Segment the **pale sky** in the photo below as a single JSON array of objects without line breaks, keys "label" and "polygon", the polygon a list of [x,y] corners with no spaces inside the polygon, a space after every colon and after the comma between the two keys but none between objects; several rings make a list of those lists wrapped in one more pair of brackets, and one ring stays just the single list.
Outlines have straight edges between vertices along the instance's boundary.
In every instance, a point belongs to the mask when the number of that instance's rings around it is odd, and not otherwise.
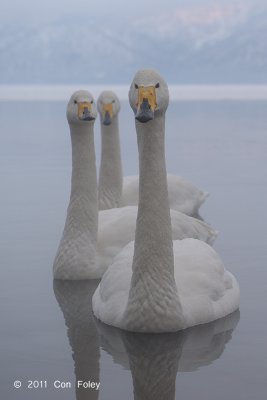
[{"label": "pale sky", "polygon": [[86,18],[113,22],[117,19],[121,21],[125,21],[151,15],[158,15],[172,10],[178,7],[201,6],[209,5],[214,7],[217,4],[224,6],[238,4],[247,4],[254,8],[266,7],[266,0],[170,0],[134,0],[132,1],[124,0],[47,0],[43,1],[31,0],[12,0],[11,2],[7,1],[1,1],[0,8],[0,22],[4,25],[25,26],[44,22],[55,21],[64,17],[76,17],[80,16]]}]

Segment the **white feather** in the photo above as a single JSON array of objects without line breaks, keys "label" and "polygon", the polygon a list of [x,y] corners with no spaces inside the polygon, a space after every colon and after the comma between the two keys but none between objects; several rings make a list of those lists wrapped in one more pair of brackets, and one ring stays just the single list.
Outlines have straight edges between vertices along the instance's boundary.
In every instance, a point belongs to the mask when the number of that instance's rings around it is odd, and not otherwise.
[{"label": "white feather", "polygon": [[[138,213],[135,240],[126,246],[116,257],[104,275],[93,297],[93,313],[104,323],[130,331],[155,333],[177,331],[188,327],[213,321],[231,313],[239,307],[239,288],[236,280],[232,274],[226,270],[218,254],[207,244],[196,239],[172,240],[170,211],[168,197],[166,167],[164,149],[165,112],[168,105],[168,87],[157,72],[149,70],[141,70],[136,75],[129,91],[129,100],[137,119],[136,124],[139,154],[140,184]],[[151,105],[147,114],[139,116],[143,109],[148,110],[146,98],[143,108],[138,106],[140,96],[139,87],[149,87],[160,88],[155,92],[157,108],[151,120]]]}]

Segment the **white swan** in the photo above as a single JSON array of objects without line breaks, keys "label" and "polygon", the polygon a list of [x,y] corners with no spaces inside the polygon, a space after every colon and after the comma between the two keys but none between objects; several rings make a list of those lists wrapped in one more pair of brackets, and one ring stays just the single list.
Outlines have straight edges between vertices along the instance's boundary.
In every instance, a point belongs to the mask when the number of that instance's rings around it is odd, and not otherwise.
[{"label": "white swan", "polygon": [[[139,176],[128,176],[123,178],[119,132],[119,124],[118,117],[120,109],[120,103],[118,98],[114,92],[110,91],[105,91],[100,94],[97,105],[101,123],[101,143],[102,143],[100,168],[99,175],[99,209],[102,210],[129,205],[137,205],[139,193]],[[209,194],[200,190],[192,184],[179,176],[168,174],[167,177],[170,208],[180,211],[188,215],[196,215],[201,205]]]},{"label": "white swan", "polygon": [[166,170],[164,148],[165,114],[168,104],[168,87],[159,74],[150,70],[141,70],[136,74],[129,93],[130,104],[135,113],[139,155],[140,182],[139,201],[135,242],[128,244],[116,258],[104,275],[93,297],[93,310],[96,317],[107,324],[131,331],[140,332],[166,332],[177,331],[192,326],[209,322],[228,315],[239,307],[239,288],[236,280],[232,274],[225,270],[224,265],[215,251],[206,243],[193,239],[188,239],[172,242],[170,212],[168,200]]},{"label": "white swan", "polygon": [[[107,210],[102,210],[99,214],[98,243],[98,263],[105,268],[105,271],[113,260],[116,255],[125,247],[125,245],[134,240],[135,235],[136,223],[138,208],[135,206],[130,206],[126,207],[118,208]],[[172,226],[172,236],[173,240],[188,238],[195,238],[211,244],[214,242],[217,236],[217,231],[213,230],[209,225],[204,222],[174,210],[170,210]]]},{"label": "white swan", "polygon": [[81,90],[74,93],[69,100],[67,108],[67,117],[70,129],[72,146],[72,169],[71,192],[67,215],[63,233],[53,265],[54,278],[59,279],[84,279],[97,278],[102,273],[99,269],[96,259],[96,255],[98,223],[98,209],[96,168],[94,138],[94,123],[97,116],[97,110],[92,95],[86,91]]},{"label": "white swan", "polygon": [[[94,140],[94,122],[97,114],[92,95],[86,91],[78,91],[72,95],[67,107],[67,116],[70,128],[72,145],[72,172],[71,193],[64,230],[55,259],[53,269],[55,279],[93,279],[100,278],[117,253],[128,243],[134,239],[136,222],[137,207],[129,207],[100,211],[98,223],[98,210],[97,185]],[[215,239],[216,233],[207,224],[172,210],[173,226],[173,238],[194,237],[210,242]]]}]

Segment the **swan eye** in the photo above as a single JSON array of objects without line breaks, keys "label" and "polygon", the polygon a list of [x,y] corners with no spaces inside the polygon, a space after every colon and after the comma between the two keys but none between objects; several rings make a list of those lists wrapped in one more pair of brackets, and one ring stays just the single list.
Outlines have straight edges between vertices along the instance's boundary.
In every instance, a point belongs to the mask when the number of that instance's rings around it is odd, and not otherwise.
[{"label": "swan eye", "polygon": [[74,100],[74,104],[77,104],[77,100]]},{"label": "swan eye", "polygon": [[93,104],[93,100],[91,100],[91,104]]},{"label": "swan eye", "polygon": [[160,84],[158,82],[155,86],[155,88],[159,88],[160,86]]},{"label": "swan eye", "polygon": [[134,85],[136,90],[137,88],[138,90],[138,85],[137,84]]},{"label": "swan eye", "polygon": [[112,103],[115,103],[115,100],[112,100]]}]

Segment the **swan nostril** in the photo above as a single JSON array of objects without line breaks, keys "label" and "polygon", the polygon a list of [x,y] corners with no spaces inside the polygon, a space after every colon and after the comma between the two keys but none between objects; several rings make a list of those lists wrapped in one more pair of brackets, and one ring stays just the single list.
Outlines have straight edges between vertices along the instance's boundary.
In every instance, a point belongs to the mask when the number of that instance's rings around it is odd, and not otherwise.
[{"label": "swan nostril", "polygon": [[112,119],[109,111],[106,111],[103,118],[103,125],[106,125],[107,126],[111,124],[112,123]]},{"label": "swan nostril", "polygon": [[151,105],[148,100],[149,99],[144,98],[141,105],[141,109],[151,110],[149,109],[151,109]]}]

